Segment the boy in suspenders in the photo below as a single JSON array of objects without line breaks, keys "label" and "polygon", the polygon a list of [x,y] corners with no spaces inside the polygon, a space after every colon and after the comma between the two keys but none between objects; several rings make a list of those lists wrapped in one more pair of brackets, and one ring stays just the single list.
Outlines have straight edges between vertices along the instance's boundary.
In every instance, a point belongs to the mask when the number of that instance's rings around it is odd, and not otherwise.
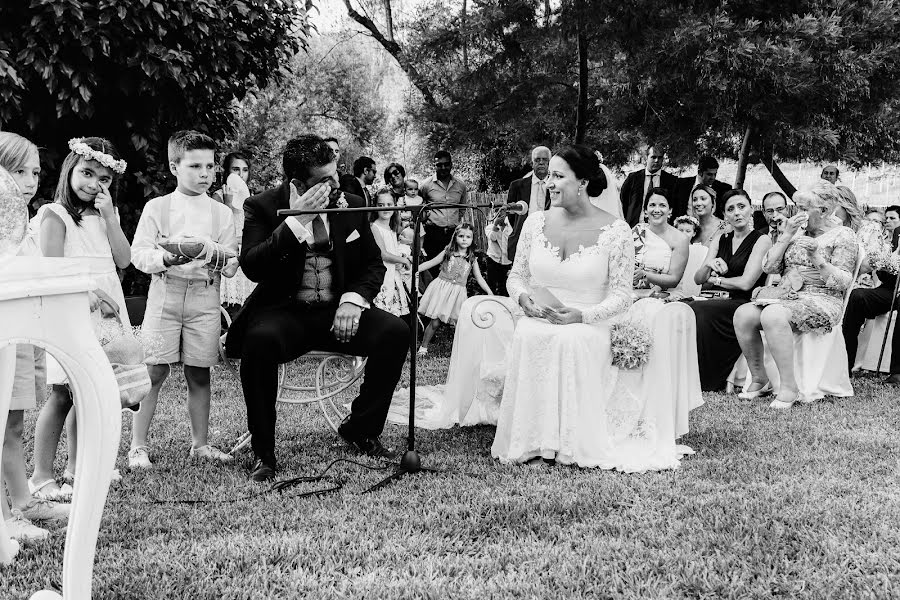
[{"label": "boy in suspenders", "polygon": [[157,245],[167,239],[188,237],[206,239],[236,254],[237,246],[232,213],[229,208],[213,200],[206,193],[215,177],[215,141],[195,130],[174,133],[168,143],[169,166],[178,183],[175,192],[148,201],[141,215],[132,245],[132,261],[136,268],[152,276],[141,336],[153,355],[148,366],[152,387],[139,412],[134,414],[131,447],[128,456],[130,469],[151,468],[147,440],[160,389],[169,373],[171,363],[183,362],[188,392],[187,404],[191,423],[192,444],[189,456],[219,462],[231,462],[233,458],[208,443],[208,427],[211,395],[210,368],[217,363],[221,325],[219,293],[220,272],[201,259],[193,260],[164,251]]}]

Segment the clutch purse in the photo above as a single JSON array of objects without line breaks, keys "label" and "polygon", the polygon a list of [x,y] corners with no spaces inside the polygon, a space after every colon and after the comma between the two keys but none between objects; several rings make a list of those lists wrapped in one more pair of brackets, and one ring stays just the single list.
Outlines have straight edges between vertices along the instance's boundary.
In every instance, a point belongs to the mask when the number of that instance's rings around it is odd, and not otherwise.
[{"label": "clutch purse", "polygon": [[796,271],[789,271],[782,276],[779,283],[776,285],[763,286],[755,289],[752,293],[751,297],[753,301],[792,300],[797,298],[797,293],[802,289],[804,282],[802,275]]}]

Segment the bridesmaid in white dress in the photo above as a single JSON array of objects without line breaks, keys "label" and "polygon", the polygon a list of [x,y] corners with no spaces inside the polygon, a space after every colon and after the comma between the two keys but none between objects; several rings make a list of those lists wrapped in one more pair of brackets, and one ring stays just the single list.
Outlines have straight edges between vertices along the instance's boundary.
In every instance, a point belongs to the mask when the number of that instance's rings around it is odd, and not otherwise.
[{"label": "bridesmaid in white dress", "polygon": [[680,287],[689,255],[689,243],[682,233],[668,223],[671,213],[667,190],[663,188],[652,188],[645,199],[643,211],[647,222],[638,224],[632,229],[635,252],[634,288],[651,292]]},{"label": "bridesmaid in white dress", "polygon": [[[400,224],[400,213],[395,211],[372,212],[374,219],[371,224],[373,236],[381,251],[383,260],[386,270],[380,292],[375,298],[373,302],[375,306],[396,316],[407,315],[409,311],[409,297],[403,282],[402,276],[398,269],[411,267],[411,263],[409,258],[401,254],[397,234]],[[389,187],[378,191],[375,198],[376,206],[383,206],[392,207],[396,205]]]},{"label": "bridesmaid in white dress", "polygon": [[[503,462],[524,462],[540,458],[577,466],[636,471],[675,468],[683,451],[675,445],[672,400],[666,395],[632,394],[627,384],[618,385],[619,369],[611,364],[609,325],[629,310],[635,255],[627,223],[592,205],[588,197],[600,193],[607,183],[595,155],[581,145],[563,148],[550,160],[550,209],[527,218],[507,285],[511,298],[519,303],[526,315],[516,323],[492,454]],[[553,309],[537,304],[537,288],[545,288],[563,304]]]}]

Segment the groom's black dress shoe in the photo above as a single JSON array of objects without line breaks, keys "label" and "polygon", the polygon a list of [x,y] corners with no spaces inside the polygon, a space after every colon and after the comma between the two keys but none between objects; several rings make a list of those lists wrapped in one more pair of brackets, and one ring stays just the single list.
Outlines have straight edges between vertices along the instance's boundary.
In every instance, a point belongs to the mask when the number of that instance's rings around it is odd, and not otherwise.
[{"label": "groom's black dress shoe", "polygon": [[275,479],[276,473],[276,462],[274,456],[265,456],[267,457],[260,458],[254,463],[252,473],[251,471],[250,479],[257,482],[267,482]]},{"label": "groom's black dress shoe", "polygon": [[358,436],[351,431],[346,420],[338,427],[338,433],[344,441],[356,450],[370,457],[388,460],[393,460],[397,458],[397,453],[384,447],[381,443],[378,437],[369,438],[364,436]]},{"label": "groom's black dress shoe", "polygon": [[900,384],[900,374],[892,374],[884,380],[884,383],[893,384]]}]

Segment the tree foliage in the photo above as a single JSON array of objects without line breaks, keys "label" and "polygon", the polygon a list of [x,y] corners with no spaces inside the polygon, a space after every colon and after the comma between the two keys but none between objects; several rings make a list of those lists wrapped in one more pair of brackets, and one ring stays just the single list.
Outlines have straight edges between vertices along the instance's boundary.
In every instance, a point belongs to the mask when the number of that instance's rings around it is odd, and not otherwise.
[{"label": "tree foliage", "polygon": [[143,195],[153,194],[159,182],[147,174],[156,166],[165,166],[164,141],[172,131],[186,126],[218,133],[231,128],[230,102],[243,97],[250,88],[265,86],[278,77],[281,67],[305,44],[306,11],[310,6],[288,0],[184,0],[119,2],[115,0],[34,0],[0,4],[0,74],[0,126],[22,133],[48,149],[51,162],[68,137],[76,135],[104,135],[114,140],[131,165],[142,172]]},{"label": "tree foliage", "polygon": [[[768,1],[677,0],[664,3],[648,0],[561,0],[552,4],[541,0],[462,0],[450,3],[423,3],[411,18],[395,20],[393,42],[417,70],[416,88],[425,81],[435,102],[423,102],[416,112],[429,124],[426,132],[436,144],[473,148],[485,155],[486,180],[503,179],[502,156],[522,156],[536,143],[556,144],[579,137],[604,152],[610,164],[623,164],[642,140],[666,142],[674,164],[690,163],[703,151],[727,158],[773,157],[811,159],[841,159],[854,164],[897,157],[900,82],[900,5],[894,0],[791,0],[775,3]],[[369,6],[369,21],[355,19],[371,32],[379,27],[376,6]],[[587,110],[579,110],[579,92],[587,92]]]}]

